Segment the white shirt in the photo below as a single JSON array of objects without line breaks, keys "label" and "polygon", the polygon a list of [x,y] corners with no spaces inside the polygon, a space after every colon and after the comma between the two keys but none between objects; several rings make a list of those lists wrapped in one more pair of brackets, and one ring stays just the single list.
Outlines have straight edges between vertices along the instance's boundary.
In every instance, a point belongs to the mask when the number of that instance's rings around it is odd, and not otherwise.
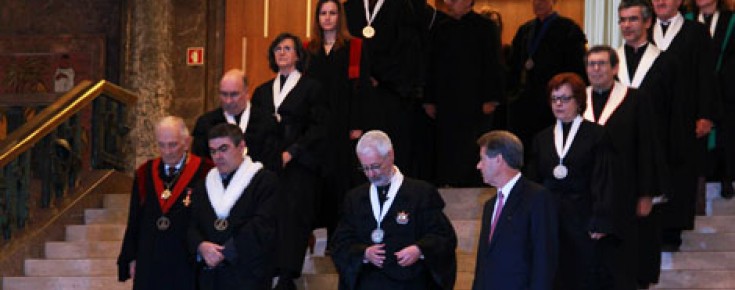
[{"label": "white shirt", "polygon": [[[502,193],[503,205],[505,206],[508,199],[510,193],[512,189],[515,185],[521,176],[521,173],[519,172],[505,184],[505,185],[498,189],[498,191]],[[498,196],[496,200],[493,213],[497,212],[499,203],[502,196]],[[494,213],[492,218],[491,223],[494,222],[495,217]]]}]

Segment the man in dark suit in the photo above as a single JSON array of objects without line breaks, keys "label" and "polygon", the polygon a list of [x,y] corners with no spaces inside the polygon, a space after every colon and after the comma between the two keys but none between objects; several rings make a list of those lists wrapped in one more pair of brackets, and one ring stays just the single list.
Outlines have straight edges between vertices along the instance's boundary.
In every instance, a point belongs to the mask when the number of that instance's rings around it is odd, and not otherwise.
[{"label": "man in dark suit", "polygon": [[394,163],[394,151],[389,137],[383,131],[368,131],[358,142],[356,151],[364,172],[370,182],[351,190],[346,197],[343,209],[344,214],[332,238],[332,257],[340,276],[340,289],[400,289],[415,290],[438,289],[453,290],[456,274],[456,261],[455,250],[457,243],[456,235],[448,219],[443,212],[444,202],[435,187],[423,181],[405,177]]},{"label": "man in dark suit", "polygon": [[482,136],[478,141],[480,148],[480,160],[476,167],[481,171],[485,183],[498,188],[498,194],[487,202],[484,207],[480,237],[478,243],[477,259],[473,290],[488,290],[492,289],[515,290],[531,289],[536,290],[551,289],[558,260],[558,232],[557,209],[550,192],[540,185],[529,180],[521,175],[520,170],[523,165],[523,145],[515,135],[506,131],[492,131]]},{"label": "man in dark suit", "polygon": [[217,108],[202,115],[197,120],[193,132],[192,154],[209,159],[209,153],[207,135],[208,131],[217,124],[226,123],[238,125],[245,136],[248,147],[248,155],[257,161],[263,161],[264,155],[263,150],[270,146],[265,145],[264,136],[269,130],[274,128],[275,119],[257,108],[250,107],[247,79],[243,71],[238,69],[228,70],[222,77],[219,86],[219,98],[221,107]]},{"label": "man in dark suit", "polygon": [[216,166],[208,173],[204,183],[198,187],[192,195],[192,218],[188,232],[188,244],[190,251],[196,255],[199,262],[199,290],[219,290],[242,289],[264,290],[271,289],[271,278],[275,263],[276,218],[275,214],[278,203],[276,191],[276,174],[264,169],[260,162],[254,162],[245,153],[245,143],[239,126],[224,123],[215,126],[208,132],[209,150]]}]

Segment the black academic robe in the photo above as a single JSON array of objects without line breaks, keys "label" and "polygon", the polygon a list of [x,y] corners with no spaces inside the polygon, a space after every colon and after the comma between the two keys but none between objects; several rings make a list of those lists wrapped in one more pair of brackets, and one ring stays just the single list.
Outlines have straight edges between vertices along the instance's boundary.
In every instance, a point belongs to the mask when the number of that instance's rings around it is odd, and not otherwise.
[{"label": "black academic robe", "polygon": [[[639,238],[637,224],[637,215],[636,211],[638,199],[645,196],[655,196],[668,190],[663,188],[665,177],[662,169],[664,162],[663,157],[660,153],[662,147],[657,135],[655,123],[650,120],[653,113],[650,97],[634,89],[628,89],[626,95],[603,126],[606,130],[610,138],[614,152],[614,185],[615,193],[614,230],[621,241],[620,245],[616,248],[616,259],[615,277],[616,289],[631,289],[635,287],[637,271],[636,267],[651,268],[643,265],[638,265],[637,261]],[[655,264],[660,269],[660,255],[656,252],[650,263]],[[658,247],[657,241],[647,241],[642,243]],[[591,107],[591,92],[588,92],[587,108]],[[609,106],[615,92],[614,89],[606,106]],[[658,278],[658,273],[651,274]]]},{"label": "black academic robe", "polygon": [[203,260],[199,257],[199,285],[201,290],[214,289],[250,289],[259,290],[270,289],[271,279],[274,267],[276,249],[274,241],[278,239],[276,215],[279,204],[276,191],[277,181],[276,175],[266,169],[261,169],[252,179],[232,208],[227,219],[229,224],[225,231],[219,231],[214,228],[214,224],[217,217],[209,199],[205,183],[200,184],[197,188],[192,203],[192,221],[188,230],[188,248],[193,255],[198,255],[198,247],[202,242],[207,241],[224,246],[225,259],[216,268],[207,268]]},{"label": "black academic robe", "polygon": [[[434,11],[429,9],[426,0],[395,0],[385,1],[371,25],[375,28],[375,35],[371,38],[363,38],[362,30],[367,25],[363,0],[349,0],[344,3],[347,25],[352,36],[362,38],[363,43],[358,90],[359,109],[357,113],[358,129],[365,131],[377,129],[386,132],[391,138],[396,153],[395,162],[407,175],[429,180],[432,174],[433,152],[425,145],[430,142],[431,126],[429,119],[423,112],[420,100],[423,96],[422,90],[424,81],[427,31]],[[378,82],[377,86],[373,86],[372,79]]]},{"label": "black academic robe", "polygon": [[555,289],[604,289],[603,285],[608,285],[613,282],[605,279],[612,273],[599,273],[608,271],[600,251],[606,250],[606,241],[596,241],[591,239],[589,233],[604,233],[610,235],[607,240],[614,239],[618,234],[614,232],[615,192],[613,186],[613,160],[611,144],[603,126],[587,121],[583,121],[563,162],[568,170],[568,176],[562,179],[554,178],[553,171],[560,161],[555,148],[554,135],[555,124],[536,134],[532,149],[532,158],[529,164],[529,178],[541,184],[552,193],[558,205],[559,237],[559,268]]},{"label": "black academic robe", "polygon": [[511,96],[510,107],[510,129],[519,136],[526,148],[530,148],[535,134],[553,122],[554,118],[549,106],[547,88],[548,81],[556,74],[564,72],[573,72],[579,74],[584,80],[586,75],[583,59],[585,52],[586,37],[580,27],[569,18],[557,15],[555,19],[547,18],[551,22],[546,32],[538,42],[538,47],[531,58],[533,62],[533,67],[530,71],[525,69],[525,65],[529,57],[529,52],[535,37],[542,30],[542,24],[536,19],[531,20],[522,25],[516,33],[512,42],[511,54],[508,66],[509,71],[508,82],[508,87],[515,96]]},{"label": "black academic robe", "polygon": [[[258,108],[251,107],[250,117],[245,134],[245,141],[248,148],[248,155],[255,161],[263,161],[264,156],[271,156],[272,144],[264,138],[269,135],[271,131],[275,130],[275,118],[271,115]],[[192,153],[205,158],[210,159],[208,143],[208,131],[216,125],[227,122],[224,116],[223,108],[218,108],[205,113],[198,118],[192,133],[193,140],[192,143]]]},{"label": "black academic robe", "polygon": [[[136,272],[133,281],[133,289],[195,289],[194,257],[187,250],[186,235],[190,220],[191,210],[190,203],[198,193],[191,190],[200,184],[212,166],[210,162],[190,154],[185,165],[181,170],[180,177],[173,183],[170,209],[164,214],[159,199],[164,183],[172,182],[173,178],[167,177],[164,173],[164,166],[160,158],[149,160],[137,169],[131,194],[128,220],[120,254],[118,258],[118,280],[124,281],[130,278],[129,263],[136,260]],[[170,221],[170,227],[165,230],[158,230],[156,220],[165,215]]]},{"label": "black academic robe", "polygon": [[[315,218],[315,195],[323,164],[322,147],[325,141],[328,115],[321,86],[317,81],[303,75],[284,99],[277,112],[281,117],[273,134],[265,138],[274,142],[273,156],[265,157],[263,162],[267,168],[271,168],[279,175],[279,194],[284,197],[283,212],[279,217],[280,246],[278,251],[279,257],[278,267],[281,274],[298,277],[301,273],[308,237],[312,230]],[[275,114],[272,88],[274,80],[271,80],[256,88],[251,102],[254,108],[260,108],[271,114]],[[289,151],[292,157],[291,161],[284,168],[282,165],[281,152]]]},{"label": "black academic robe", "polygon": [[482,104],[488,102],[500,102],[503,95],[503,69],[500,63],[500,38],[496,24],[472,11],[457,20],[439,11],[435,25],[430,34],[430,49],[425,96],[425,103],[436,105],[436,184],[458,186],[482,186],[482,180],[475,167],[477,162],[476,143],[477,138],[492,128],[492,115],[485,115],[482,111]]},{"label": "black academic robe", "polygon": [[[360,40],[354,39],[339,48],[334,48],[327,54],[323,48],[319,48],[316,52],[309,52],[309,61],[304,74],[321,82],[329,115],[327,122],[326,139],[323,149],[324,163],[323,180],[319,194],[317,225],[326,226],[330,235],[338,222],[338,214],[340,206],[343,202],[344,194],[351,188],[364,181],[364,175],[354,169],[359,166],[354,150],[357,140],[350,140],[349,135],[351,130],[358,128],[356,113],[359,109],[355,89],[357,80],[349,75],[351,62],[352,50],[361,45]],[[352,69],[360,69],[353,66]]]},{"label": "black academic robe", "polygon": [[711,38],[703,25],[686,19],[680,30],[671,43],[661,55],[673,63],[676,82],[668,85],[675,87],[667,103],[656,103],[657,114],[660,118],[660,134],[667,163],[670,170],[671,190],[668,195],[669,201],[661,207],[662,213],[662,225],[664,229],[692,229],[694,225],[695,207],[695,197],[697,182],[699,161],[704,158],[705,138],[696,139],[695,124],[698,119],[716,120],[717,104],[715,94],[714,58]]},{"label": "black academic robe", "polygon": [[[343,208],[344,214],[331,241],[332,258],[340,276],[340,289],[359,289],[360,279],[381,279],[397,281],[413,281],[425,285],[426,289],[453,289],[456,276],[456,261],[455,250],[457,243],[456,235],[450,222],[443,212],[444,202],[435,187],[425,182],[405,177],[394,201],[381,224],[381,228],[385,231],[384,239],[386,258],[382,269],[363,262],[365,249],[373,244],[371,240],[371,233],[378,225],[373,215],[369,195],[369,183],[360,186],[348,192]],[[419,248],[425,258],[408,267],[398,265],[394,253],[415,243]],[[406,213],[408,217],[407,224],[399,224],[397,220],[399,213]]]}]

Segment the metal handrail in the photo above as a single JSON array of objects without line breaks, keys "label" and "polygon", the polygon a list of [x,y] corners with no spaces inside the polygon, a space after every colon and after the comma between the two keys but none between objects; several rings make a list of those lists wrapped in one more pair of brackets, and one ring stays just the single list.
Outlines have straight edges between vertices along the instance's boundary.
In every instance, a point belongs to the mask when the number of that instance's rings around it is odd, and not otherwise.
[{"label": "metal handrail", "polygon": [[0,167],[6,166],[16,158],[58,127],[61,124],[80,111],[102,94],[127,105],[131,105],[137,102],[137,96],[133,93],[106,80],[102,80],[93,85],[90,81],[82,81],[71,90],[63,95],[56,101],[47,107],[38,114],[8,135],[6,139],[0,142]]}]

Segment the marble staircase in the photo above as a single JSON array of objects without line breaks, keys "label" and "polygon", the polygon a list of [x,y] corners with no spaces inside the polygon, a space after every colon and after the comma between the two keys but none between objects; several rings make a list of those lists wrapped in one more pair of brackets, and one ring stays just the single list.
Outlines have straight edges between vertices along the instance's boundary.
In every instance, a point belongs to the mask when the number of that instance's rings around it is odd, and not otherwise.
[{"label": "marble staircase", "polygon": [[123,283],[117,282],[117,271],[116,260],[119,253],[125,228],[129,195],[125,194],[106,194],[103,199],[103,209],[85,209],[85,225],[66,225],[66,236],[64,241],[46,242],[43,259],[27,259],[24,263],[24,277],[3,277],[1,290],[25,290],[29,289],[40,290],[84,289],[125,290],[133,289],[130,281]]},{"label": "marble staircase", "polygon": [[654,289],[735,289],[735,200],[721,199],[719,185],[708,184],[707,195],[707,215],[697,217],[694,231],[683,232],[683,243],[679,252],[671,253],[662,253],[662,262],[660,282]]},{"label": "marble staircase", "polygon": [[[24,265],[25,277],[3,277],[1,290],[32,289],[82,289],[127,290],[132,288],[131,282],[121,283],[116,281],[116,261],[124,231],[129,194],[109,194],[104,197],[104,207],[100,209],[86,209],[84,225],[68,225],[66,229],[66,240],[47,242],[43,259],[27,259]],[[685,233],[681,252],[663,255],[661,282],[655,289],[735,289],[735,201],[719,199],[719,191],[711,190],[708,201],[708,216],[698,217],[695,231]],[[441,189],[441,193],[447,205],[445,211],[452,221],[458,236],[458,269],[456,290],[469,290],[474,277],[475,258],[482,206],[495,192],[491,189]],[[317,238],[315,253],[307,254],[302,277],[296,282],[300,290],[336,290],[338,277],[330,258],[324,255],[326,244],[326,232],[321,229],[315,231]]]}]

